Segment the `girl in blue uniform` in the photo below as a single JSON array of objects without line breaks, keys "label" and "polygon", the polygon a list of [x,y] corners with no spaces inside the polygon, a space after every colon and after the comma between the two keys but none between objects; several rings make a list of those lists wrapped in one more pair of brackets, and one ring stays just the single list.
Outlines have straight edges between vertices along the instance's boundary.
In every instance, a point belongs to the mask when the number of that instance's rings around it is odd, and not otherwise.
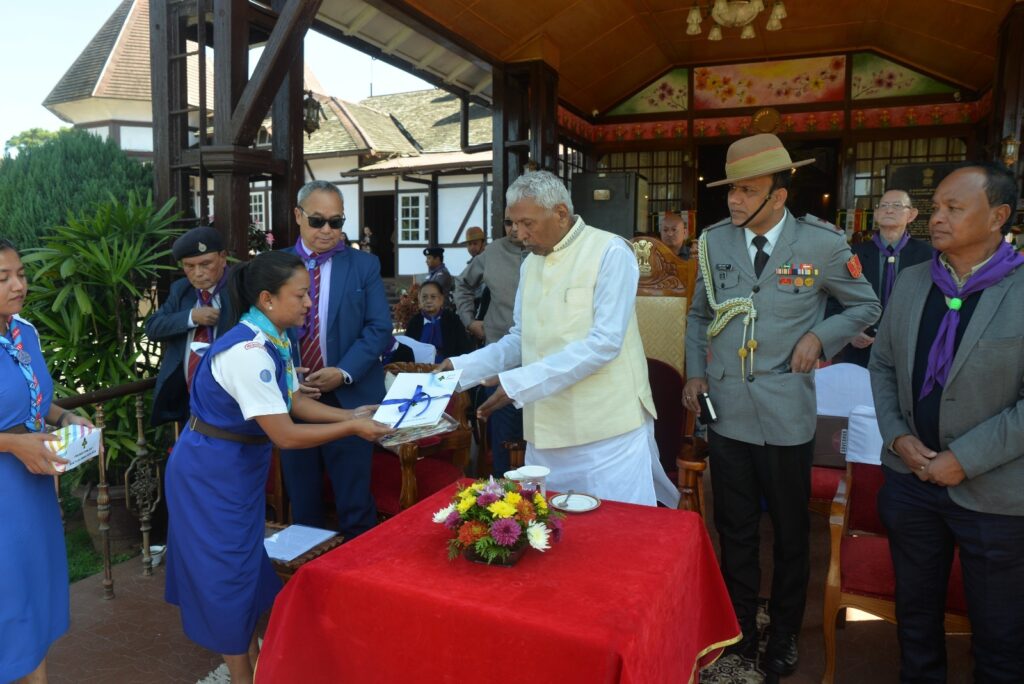
[{"label": "girl in blue uniform", "polygon": [[0,634],[0,682],[20,680],[34,684],[47,682],[45,655],[52,643],[69,629],[68,573],[60,512],[52,476],[57,473],[56,464],[66,463],[43,445],[54,437],[44,432],[44,425],[92,424],[51,404],[53,384],[40,349],[35,327],[19,316],[27,293],[27,283],[20,257],[10,242],[0,239],[0,522]]},{"label": "girl in blue uniform", "polygon": [[255,627],[259,616],[270,607],[281,586],[264,548],[265,484],[270,464],[271,442],[285,449],[304,449],[354,434],[372,441],[387,435],[391,428],[367,418],[373,407],[348,410],[331,407],[300,394],[286,329],[303,324],[311,302],[308,295],[309,275],[301,260],[293,254],[269,251],[234,269],[227,283],[235,312],[244,312],[239,323],[217,339],[205,354],[194,376],[190,400],[191,418],[171,454],[165,476],[169,516],[166,599],[180,607],[185,634],[199,644],[222,655],[236,684],[251,682],[257,654]]}]

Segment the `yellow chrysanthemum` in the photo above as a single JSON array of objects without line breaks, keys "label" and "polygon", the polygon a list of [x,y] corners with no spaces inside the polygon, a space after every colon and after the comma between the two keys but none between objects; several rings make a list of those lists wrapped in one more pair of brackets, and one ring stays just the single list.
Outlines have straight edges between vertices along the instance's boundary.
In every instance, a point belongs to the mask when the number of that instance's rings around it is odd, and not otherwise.
[{"label": "yellow chrysanthemum", "polygon": [[522,496],[517,492],[507,492],[504,498],[504,501],[514,506],[522,500]]},{"label": "yellow chrysanthemum", "polygon": [[533,498],[534,505],[539,512],[546,512],[548,509],[547,503],[543,496],[540,495],[540,493],[536,493]]},{"label": "yellow chrysanthemum", "polygon": [[476,497],[471,497],[469,498],[464,498],[457,503],[456,508],[460,513],[464,513],[474,506],[476,502]]},{"label": "yellow chrysanthemum", "polygon": [[476,482],[469,487],[474,491],[479,492],[485,488],[486,484],[481,482]]},{"label": "yellow chrysanthemum", "polygon": [[503,500],[501,501],[497,501],[489,505],[486,509],[490,512],[497,518],[508,518],[513,516],[516,512],[516,507]]}]

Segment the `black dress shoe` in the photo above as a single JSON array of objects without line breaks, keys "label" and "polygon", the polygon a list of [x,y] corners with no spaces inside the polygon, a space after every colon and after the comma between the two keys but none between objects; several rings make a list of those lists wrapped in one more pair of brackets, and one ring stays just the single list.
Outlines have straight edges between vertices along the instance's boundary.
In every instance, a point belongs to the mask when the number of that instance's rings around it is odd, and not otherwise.
[{"label": "black dress shoe", "polygon": [[750,662],[755,662],[758,654],[758,641],[755,633],[747,634],[745,633],[740,641],[725,648],[723,652],[723,657],[729,655],[736,655]]},{"label": "black dress shoe", "polygon": [[797,636],[793,634],[773,634],[769,639],[761,664],[762,668],[767,671],[782,676],[788,676],[795,672],[798,661]]}]

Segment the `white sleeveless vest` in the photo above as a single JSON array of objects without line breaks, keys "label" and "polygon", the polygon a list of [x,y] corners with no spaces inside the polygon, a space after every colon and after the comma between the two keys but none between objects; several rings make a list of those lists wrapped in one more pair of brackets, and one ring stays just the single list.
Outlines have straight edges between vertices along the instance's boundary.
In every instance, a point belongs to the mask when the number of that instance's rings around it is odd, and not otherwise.
[{"label": "white sleeveless vest", "polygon": [[[646,360],[634,312],[631,317],[621,350],[616,358],[589,376],[557,394],[526,405],[524,409],[524,435],[537,448],[557,448],[581,445],[624,434],[642,426],[645,412],[656,416],[648,379]],[[571,342],[585,338],[593,325],[593,299],[603,253],[610,241],[621,238],[611,233],[587,226],[577,216],[577,222],[564,240],[565,246],[546,256],[531,255],[524,264],[522,291],[522,362],[524,366],[562,349]]]}]

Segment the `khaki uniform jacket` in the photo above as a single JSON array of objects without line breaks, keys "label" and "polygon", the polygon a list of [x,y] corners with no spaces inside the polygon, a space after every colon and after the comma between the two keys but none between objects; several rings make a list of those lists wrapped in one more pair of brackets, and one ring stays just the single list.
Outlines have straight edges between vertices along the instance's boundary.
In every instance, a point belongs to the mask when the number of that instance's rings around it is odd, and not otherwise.
[{"label": "khaki uniform jacket", "polygon": [[[869,282],[861,275],[854,278],[849,267],[852,254],[843,237],[827,224],[811,218],[796,219],[787,211],[779,238],[760,277],[755,277],[743,230],[727,220],[708,228],[707,240],[709,264],[714,284],[707,283],[699,272],[686,332],[686,361],[688,378],[707,377],[709,393],[720,420],[710,428],[720,435],[747,443],[792,446],[812,440],[816,423],[816,401],[813,373],[791,373],[790,362],[794,347],[803,335],[812,331],[822,343],[823,358],[831,358],[860,331],[877,320],[882,310]],[[753,359],[752,379],[743,375],[738,351],[744,342],[744,314],[734,317],[718,335],[709,339],[706,334],[714,316],[705,290],[713,286],[718,304],[733,297],[751,297],[758,312],[753,332],[758,344]],[[824,319],[825,306],[830,294],[845,307],[840,314]],[[811,276],[783,273],[788,268],[810,267]]]}]

